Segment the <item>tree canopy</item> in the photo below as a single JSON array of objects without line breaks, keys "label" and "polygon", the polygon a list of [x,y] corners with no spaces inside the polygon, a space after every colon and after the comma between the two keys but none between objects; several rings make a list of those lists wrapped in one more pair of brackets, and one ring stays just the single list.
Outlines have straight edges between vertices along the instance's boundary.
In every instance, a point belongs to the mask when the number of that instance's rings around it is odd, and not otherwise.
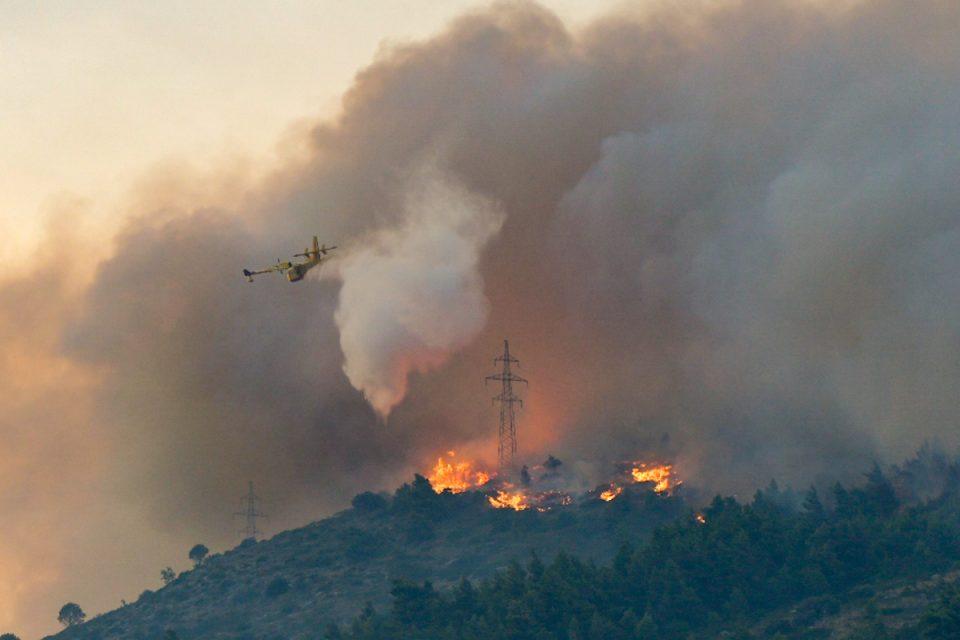
[{"label": "tree canopy", "polygon": [[70,627],[83,623],[86,618],[86,614],[78,604],[71,602],[62,606],[58,615],[58,621],[66,627]]},{"label": "tree canopy", "polygon": [[197,544],[191,548],[188,554],[189,559],[194,562],[195,568],[201,565],[209,553],[209,549],[203,544]]}]

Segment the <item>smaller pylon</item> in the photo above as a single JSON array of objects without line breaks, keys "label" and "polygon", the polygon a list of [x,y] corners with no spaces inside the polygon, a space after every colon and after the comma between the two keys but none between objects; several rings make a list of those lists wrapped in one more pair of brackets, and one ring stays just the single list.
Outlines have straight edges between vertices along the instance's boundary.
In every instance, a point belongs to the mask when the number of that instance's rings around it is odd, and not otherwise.
[{"label": "smaller pylon", "polygon": [[254,492],[253,482],[249,481],[247,494],[241,498],[241,511],[234,513],[234,516],[241,516],[245,518],[245,524],[244,528],[238,531],[244,540],[249,539],[256,540],[261,533],[257,527],[257,518],[266,518],[266,515],[259,510],[258,505],[260,499]]}]

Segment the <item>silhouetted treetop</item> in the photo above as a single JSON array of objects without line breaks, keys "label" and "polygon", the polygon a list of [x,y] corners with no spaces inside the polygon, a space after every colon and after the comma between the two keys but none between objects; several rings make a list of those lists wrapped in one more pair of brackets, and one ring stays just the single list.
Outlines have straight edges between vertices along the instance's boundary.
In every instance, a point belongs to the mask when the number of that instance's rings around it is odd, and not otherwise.
[{"label": "silhouetted treetop", "polygon": [[78,625],[83,623],[86,618],[86,615],[79,605],[71,602],[64,605],[60,610],[58,616],[58,621],[63,625],[67,627]]},{"label": "silhouetted treetop", "polygon": [[209,549],[203,544],[197,544],[191,548],[188,554],[189,559],[193,561],[196,568],[201,565],[209,553]]}]

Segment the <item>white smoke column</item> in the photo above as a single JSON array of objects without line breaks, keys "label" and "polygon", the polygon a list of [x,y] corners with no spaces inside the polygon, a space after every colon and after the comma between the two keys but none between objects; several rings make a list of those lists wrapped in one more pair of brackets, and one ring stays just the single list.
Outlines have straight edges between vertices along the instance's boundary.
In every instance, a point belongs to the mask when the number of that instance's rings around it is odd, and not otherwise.
[{"label": "white smoke column", "polygon": [[489,310],[477,264],[483,247],[499,230],[505,216],[495,202],[477,195],[431,170],[415,178],[407,195],[404,220],[398,227],[378,230],[341,260],[338,271],[342,284],[335,320],[340,332],[340,342],[345,358],[344,370],[352,385],[360,391],[384,420],[406,394],[409,374],[439,368],[454,351],[466,345],[483,327]]}]

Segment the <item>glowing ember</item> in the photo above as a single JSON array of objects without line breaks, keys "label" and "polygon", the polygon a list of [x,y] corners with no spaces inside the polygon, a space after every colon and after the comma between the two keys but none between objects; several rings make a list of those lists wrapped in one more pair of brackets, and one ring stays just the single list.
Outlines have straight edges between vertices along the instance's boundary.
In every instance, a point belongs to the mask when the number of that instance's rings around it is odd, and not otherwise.
[{"label": "glowing ember", "polygon": [[570,506],[573,502],[573,497],[569,494],[562,491],[554,490],[542,492],[532,495],[531,500],[535,505],[538,511],[545,512],[556,506]]},{"label": "glowing ember", "polygon": [[498,490],[496,496],[488,496],[488,500],[491,505],[496,508],[508,508],[519,511],[529,509],[530,505],[527,500],[527,496],[522,492],[511,492]]},{"label": "glowing ember", "polygon": [[670,491],[677,483],[672,476],[672,465],[649,465],[645,463],[634,463],[631,474],[635,482],[651,482],[655,484],[654,491],[658,493],[662,493]]},{"label": "glowing ember", "polygon": [[[457,494],[486,484],[491,478],[490,474],[480,470],[475,470],[472,463],[468,461],[446,461],[441,456],[427,478],[436,493],[442,493],[445,489]],[[455,457],[456,451],[447,451],[448,458]]]},{"label": "glowing ember", "polygon": [[620,486],[612,483],[608,489],[600,493],[599,498],[604,501],[608,502],[613,500],[623,492],[623,488]]}]

